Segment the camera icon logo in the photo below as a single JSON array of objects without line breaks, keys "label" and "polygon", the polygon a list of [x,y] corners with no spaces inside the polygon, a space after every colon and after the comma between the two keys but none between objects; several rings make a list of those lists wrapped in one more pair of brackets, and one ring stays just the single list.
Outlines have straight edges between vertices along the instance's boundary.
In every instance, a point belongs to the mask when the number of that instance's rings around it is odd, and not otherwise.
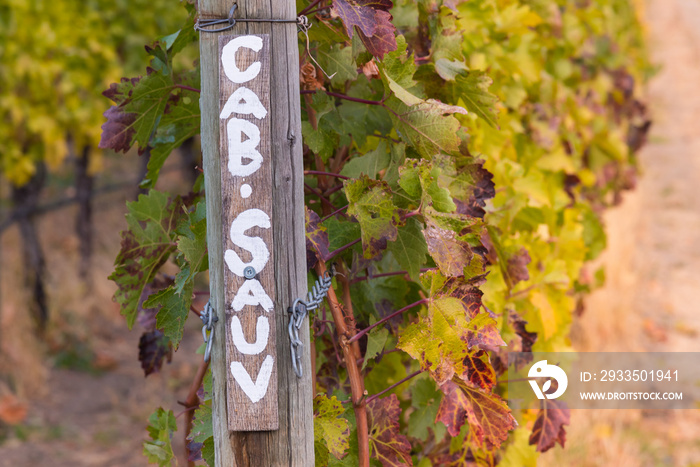
[{"label": "camera icon logo", "polygon": [[[528,378],[550,378],[543,385],[541,389],[536,381],[531,379],[529,383],[538,399],[556,399],[563,395],[566,390],[568,383],[568,378],[563,369],[556,365],[549,365],[546,360],[542,360],[533,364],[528,373]],[[552,394],[548,394],[549,389],[556,389]],[[552,388],[552,379],[555,381],[556,385]]]}]

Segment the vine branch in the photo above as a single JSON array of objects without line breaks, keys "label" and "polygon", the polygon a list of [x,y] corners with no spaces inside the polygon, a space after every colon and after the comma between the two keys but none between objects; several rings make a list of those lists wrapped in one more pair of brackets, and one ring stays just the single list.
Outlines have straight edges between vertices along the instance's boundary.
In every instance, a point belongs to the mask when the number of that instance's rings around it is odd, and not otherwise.
[{"label": "vine branch", "polygon": [[349,339],[349,343],[355,342],[376,327],[381,325],[393,318],[412,308],[429,302],[429,298],[425,298],[404,307],[394,312],[362,330]]},{"label": "vine branch", "polygon": [[[348,327],[346,319],[353,321],[352,309],[346,310],[349,314],[344,313],[334,289],[330,288],[328,292],[327,299],[336,330],[346,367],[351,388],[351,396],[356,420],[359,454],[359,467],[369,467],[369,437],[364,384],[363,378],[359,367],[356,363],[359,352],[359,346],[356,342],[352,343],[348,338],[354,330]],[[318,275],[322,276],[327,270],[325,262],[319,261],[315,268]]]}]

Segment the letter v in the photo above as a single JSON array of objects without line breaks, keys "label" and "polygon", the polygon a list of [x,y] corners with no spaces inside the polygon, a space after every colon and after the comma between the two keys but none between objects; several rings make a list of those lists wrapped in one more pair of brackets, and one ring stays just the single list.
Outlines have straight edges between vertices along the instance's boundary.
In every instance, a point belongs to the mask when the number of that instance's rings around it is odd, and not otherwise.
[{"label": "letter v", "polygon": [[230,367],[233,376],[247,396],[255,403],[262,399],[266,394],[273,368],[273,357],[269,354],[263,362],[255,383],[253,383],[250,375],[240,362],[232,362]]}]

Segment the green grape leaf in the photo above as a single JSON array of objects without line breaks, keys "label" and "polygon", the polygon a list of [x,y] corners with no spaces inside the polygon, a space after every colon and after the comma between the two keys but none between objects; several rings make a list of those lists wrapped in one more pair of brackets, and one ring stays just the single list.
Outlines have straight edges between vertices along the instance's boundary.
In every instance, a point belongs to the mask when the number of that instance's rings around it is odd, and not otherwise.
[{"label": "green grape leaf", "polygon": [[437,388],[433,380],[429,378],[419,378],[413,386],[411,393],[411,405],[414,409],[409,416],[407,432],[409,436],[423,441],[427,441],[430,435],[430,430],[433,430],[435,441],[439,442],[444,438],[446,431],[443,423],[436,423],[436,419],[442,394]]},{"label": "green grape leaf", "polygon": [[365,352],[362,367],[363,371],[371,359],[373,359],[383,351],[389,335],[389,330],[383,326],[372,330],[368,335],[367,348]]},{"label": "green grape leaf", "polygon": [[444,394],[437,416],[437,420],[443,422],[451,436],[457,436],[465,422],[469,425],[471,437],[477,447],[484,448],[490,451],[498,448],[507,438],[509,431],[515,428],[516,423],[506,403],[497,395],[472,386],[468,384],[449,381],[440,387]]},{"label": "green grape leaf", "polygon": [[483,350],[505,345],[499,336],[495,321],[484,313],[469,320],[465,305],[460,299],[453,297],[431,298],[428,305],[428,314],[417,322],[409,325],[400,336],[397,346],[406,352],[419,362],[423,371],[428,371],[440,385],[456,376],[465,381],[469,381],[485,389],[491,388],[495,383],[495,373],[488,361],[488,356]]},{"label": "green grape leaf", "polygon": [[317,465],[328,465],[328,453],[332,454],[336,459],[341,459],[345,456],[349,446],[349,439],[350,433],[348,420],[341,417],[345,411],[340,401],[334,396],[329,398],[323,394],[319,394],[314,399],[314,442],[317,453]]},{"label": "green grape leaf", "polygon": [[328,131],[324,128],[319,127],[316,131],[309,122],[304,121],[302,124],[302,134],[304,143],[316,154],[318,154],[325,163],[332,156],[333,152],[337,145],[338,137],[337,133]]},{"label": "green grape leaf", "polygon": [[534,446],[529,445],[528,439],[530,434],[528,427],[521,426],[512,431],[509,437],[508,442],[498,466],[507,467],[537,467],[539,456]]},{"label": "green grape leaf", "polygon": [[181,273],[177,275],[175,283],[177,293],[181,293],[187,283],[193,281],[196,274],[207,270],[208,266],[208,254],[206,230],[206,205],[204,201],[200,201],[192,212],[187,215],[184,224],[177,229],[178,236],[177,247],[186,262],[186,266],[183,267]]},{"label": "green grape leaf", "polygon": [[410,218],[406,220],[406,225],[398,228],[398,232],[396,240],[388,244],[388,248],[401,267],[405,269],[413,280],[417,280],[421,268],[426,262],[426,256],[428,252],[428,247],[423,232],[421,223],[414,218]]},{"label": "green grape leaf", "polygon": [[363,156],[351,158],[340,173],[350,178],[359,178],[364,175],[376,180],[378,174],[389,166],[391,159],[391,154],[386,141],[381,141],[375,150],[369,152]]},{"label": "green grape leaf", "polygon": [[554,447],[557,442],[564,448],[566,437],[566,432],[564,426],[570,424],[570,411],[565,402],[554,400],[544,400],[539,412],[529,439],[529,444],[536,446],[537,452],[545,452]]},{"label": "green grape leaf", "polygon": [[498,128],[497,119],[497,112],[494,105],[499,101],[497,97],[487,90],[493,81],[485,72],[477,71],[471,71],[466,74],[460,74],[455,77],[455,100],[463,101],[466,108],[477,115],[494,128]]},{"label": "green grape leaf", "polygon": [[147,428],[151,440],[143,442],[143,453],[148,458],[149,462],[157,464],[162,467],[170,466],[172,460],[175,456],[172,449],[171,441],[173,433],[177,430],[177,425],[175,417],[172,411],[166,411],[162,408],[158,408],[149,418],[149,424]]},{"label": "green grape leaf", "polygon": [[344,181],[345,191],[349,204],[347,213],[355,218],[360,225],[364,257],[368,259],[373,258],[387,248],[387,242],[397,240],[398,226],[402,223],[397,209],[393,203],[390,188],[385,182],[372,180],[365,175],[358,179]]},{"label": "green grape leaf", "polygon": [[182,202],[179,198],[172,199],[165,193],[152,190],[146,195],[140,195],[137,201],[127,203],[127,218],[128,229],[122,232],[122,240],[121,249],[115,261],[115,271],[108,277],[119,286],[114,298],[120,306],[122,315],[126,317],[128,328],[132,327],[137,317],[139,300],[146,285],[154,279],[156,273],[176,247],[174,243],[176,226]]},{"label": "green grape leaf", "polygon": [[400,433],[399,420],[401,412],[398,398],[394,393],[387,397],[374,399],[367,404],[367,413],[369,426],[371,455],[379,460],[384,467],[408,467],[413,465],[410,454],[411,446],[406,436]]},{"label": "green grape leaf", "polygon": [[165,336],[169,338],[176,350],[182,338],[184,330],[184,325],[190,310],[193,292],[193,281],[188,281],[183,287],[180,293],[172,286],[157,293],[150,296],[148,300],[144,303],[144,307],[156,307],[160,306],[156,316],[156,325],[158,329],[162,329]]},{"label": "green grape leaf", "polygon": [[408,106],[396,98],[389,98],[385,104],[390,110],[390,115],[397,131],[405,142],[416,149],[423,156],[429,158],[442,151],[449,153],[457,151],[459,147],[460,141],[457,135],[460,125],[458,120],[452,116],[444,114],[453,112],[448,112],[440,105],[434,102],[427,102],[412,106]]},{"label": "green grape leaf", "polygon": [[400,175],[399,184],[410,196],[421,199],[422,206],[426,207],[431,206],[436,210],[442,212],[452,212],[456,210],[456,206],[448,189],[441,184],[441,175],[442,171],[441,167],[429,161],[409,159],[405,161],[403,166],[399,170]]},{"label": "green grape leaf", "polygon": [[135,87],[129,100],[122,104],[121,112],[126,113],[134,113],[138,115],[131,126],[135,131],[134,138],[141,148],[146,148],[149,144],[150,139],[156,128],[164,112],[170,98],[172,90],[174,86],[172,76],[159,73],[153,73],[141,79]]},{"label": "green grape leaf", "polygon": [[337,43],[336,45],[329,48],[319,48],[318,53],[318,60],[321,67],[331,78],[332,85],[342,85],[349,80],[355,80],[357,76],[357,67],[354,63],[351,47],[344,47]]},{"label": "green grape leaf", "polygon": [[154,187],[159,177],[160,170],[168,157],[174,150],[178,148],[186,141],[200,133],[200,121],[199,96],[194,91],[182,91],[180,98],[175,102],[171,102],[160,120],[152,142],[152,147],[147,167],[147,172],[141,186],[145,188]]},{"label": "green grape leaf", "polygon": [[404,36],[397,36],[397,49],[387,54],[382,63],[380,70],[384,79],[389,81],[385,81],[385,90],[391,89],[390,82],[403,90],[410,90],[418,84],[413,78],[416,71],[414,55],[408,56],[407,51],[407,44]]},{"label": "green grape leaf", "polygon": [[332,252],[356,240],[361,237],[361,228],[360,223],[340,220],[334,217],[331,217],[322,223],[327,230],[329,243],[328,249]]}]

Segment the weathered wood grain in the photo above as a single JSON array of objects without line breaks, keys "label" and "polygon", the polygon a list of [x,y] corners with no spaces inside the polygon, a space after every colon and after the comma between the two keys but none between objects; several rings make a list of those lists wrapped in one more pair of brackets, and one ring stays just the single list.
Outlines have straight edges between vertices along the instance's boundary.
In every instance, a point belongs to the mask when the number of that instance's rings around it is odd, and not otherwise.
[{"label": "weathered wood grain", "polygon": [[[270,314],[260,305],[247,305],[237,312],[232,305],[234,298],[248,280],[225,267],[223,273],[226,332],[226,346],[227,368],[231,369],[227,376],[227,396],[228,406],[235,416],[228,416],[229,431],[261,431],[278,429],[277,370],[276,341],[274,311]],[[250,252],[235,244],[230,237],[232,222],[252,209],[271,215],[272,211],[272,173],[270,116],[269,112],[263,118],[250,114],[233,113],[229,116],[220,115],[220,138],[222,202],[222,236],[225,254],[229,250],[246,262],[246,258],[251,256]],[[219,111],[223,111],[230,97],[243,86],[257,96],[265,111],[270,108],[270,60],[268,35],[255,35],[262,40],[262,48],[257,52],[247,48],[241,48],[236,52],[235,63],[240,70],[248,70],[253,63],[260,63],[260,71],[254,79],[240,84],[234,83],[226,76],[222,54],[224,47],[234,39],[251,36],[219,36]],[[232,119],[250,122],[259,131],[260,140],[256,148],[263,158],[261,165],[254,173],[242,177],[227,169],[230,135],[227,126]],[[248,230],[240,232],[250,238],[258,238],[263,241],[269,254],[268,263],[254,275],[268,297],[275,303],[274,253],[272,229],[255,226]],[[264,398],[253,402],[233,376],[232,362],[239,362],[253,382],[260,383],[262,368],[268,356],[273,356],[272,371]],[[237,346],[232,335],[232,319],[236,319],[243,331],[242,336],[247,343],[257,342],[259,316],[269,325],[269,336],[264,350],[256,355],[244,354]],[[254,164],[249,160],[244,160],[245,164]]]},{"label": "weathered wood grain", "polygon": [[[235,413],[229,410],[226,394],[227,373],[224,340],[217,336],[225,336],[225,320],[218,321],[212,361],[214,384],[214,425],[217,466],[308,466],[314,464],[313,441],[313,419],[308,326],[303,326],[301,335],[305,345],[303,359],[305,378],[298,379],[291,368],[289,344],[286,334],[287,319],[286,308],[296,298],[304,295],[307,289],[304,241],[303,174],[299,88],[299,63],[296,26],[292,24],[238,23],[234,29],[220,34],[202,33],[200,43],[202,82],[202,143],[206,183],[210,265],[211,299],[217,311],[225,308],[223,273],[224,269],[221,214],[222,209],[220,172],[222,168],[219,146],[218,36],[234,34],[268,34],[270,41],[270,109],[272,172],[272,212],[275,282],[275,313],[277,340],[279,430],[266,432],[229,432],[227,419]],[[237,18],[292,18],[296,16],[294,2],[289,0],[239,0]],[[200,18],[225,18],[231,6],[230,0],[199,0]]]}]

